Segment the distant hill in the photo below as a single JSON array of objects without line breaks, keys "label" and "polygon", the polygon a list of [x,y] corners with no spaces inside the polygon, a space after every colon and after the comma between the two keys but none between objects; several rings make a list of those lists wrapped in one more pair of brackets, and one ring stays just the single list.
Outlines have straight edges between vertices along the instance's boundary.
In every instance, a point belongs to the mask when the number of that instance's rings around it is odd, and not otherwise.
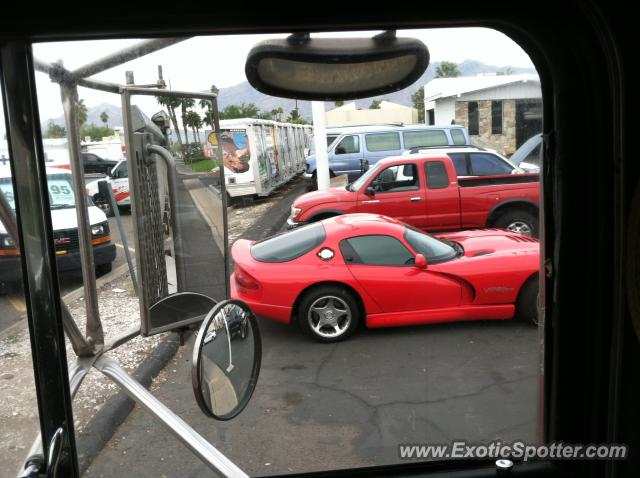
[{"label": "distant hill", "polygon": [[[230,105],[243,103],[248,104],[253,103],[262,111],[268,112],[281,107],[286,117],[296,104],[295,100],[267,96],[254,89],[247,81],[230,87],[220,89],[218,102],[220,111]],[[436,69],[441,62],[432,62],[418,81],[408,88],[386,95],[356,100],[356,105],[360,108],[368,108],[374,99],[385,99],[392,102],[408,106],[412,106],[411,96],[421,87],[434,78]],[[536,73],[536,69],[489,65],[473,60],[466,60],[458,65],[462,76],[474,76],[509,69],[515,74],[524,73]],[[87,124],[101,125],[100,114],[105,110],[109,116],[109,126],[122,126],[122,118],[120,107],[109,103],[104,103],[94,107],[88,107],[88,117]],[[311,121],[311,103],[307,101],[298,101],[298,107],[301,117]],[[64,127],[64,116],[45,121],[43,128],[46,132],[46,124],[51,121]],[[326,110],[334,108],[334,103],[327,101]]]},{"label": "distant hill", "polygon": [[[109,127],[122,126],[123,124],[121,109],[120,107],[109,103],[103,103],[99,105],[91,107],[87,106],[87,125],[94,124],[101,127],[103,124],[100,118],[101,112],[105,112],[109,115],[108,123]],[[50,121],[60,126],[65,126],[64,116],[58,116],[60,117],[49,119],[44,121],[42,127],[44,132],[45,132]]]}]

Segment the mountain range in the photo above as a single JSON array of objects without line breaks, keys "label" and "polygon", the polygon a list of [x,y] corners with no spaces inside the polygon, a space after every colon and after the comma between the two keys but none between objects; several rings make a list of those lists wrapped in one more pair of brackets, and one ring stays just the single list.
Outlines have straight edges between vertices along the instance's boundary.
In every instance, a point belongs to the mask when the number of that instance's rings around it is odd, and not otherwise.
[{"label": "mountain range", "polygon": [[[282,108],[286,117],[296,106],[296,100],[267,96],[254,89],[247,81],[230,87],[220,89],[218,103],[219,109],[223,110],[226,106],[254,103],[261,111],[268,112],[278,108]],[[432,62],[420,79],[411,86],[402,90],[381,96],[359,99],[355,101],[358,108],[368,108],[373,100],[385,100],[412,107],[411,95],[435,77],[435,72],[441,62]],[[536,73],[535,69],[503,66],[488,65],[474,60],[466,60],[457,65],[462,76],[474,76],[508,70],[514,74],[527,73]],[[109,126],[122,126],[122,117],[120,107],[109,103],[103,103],[97,106],[88,107],[87,124],[101,125],[100,115],[104,110],[109,116]],[[311,120],[311,103],[307,101],[298,101],[297,105],[300,115],[307,120]],[[64,116],[46,120],[42,130],[46,131],[46,125],[51,121],[64,127]],[[326,102],[326,110],[332,109],[336,106],[331,102]]]}]

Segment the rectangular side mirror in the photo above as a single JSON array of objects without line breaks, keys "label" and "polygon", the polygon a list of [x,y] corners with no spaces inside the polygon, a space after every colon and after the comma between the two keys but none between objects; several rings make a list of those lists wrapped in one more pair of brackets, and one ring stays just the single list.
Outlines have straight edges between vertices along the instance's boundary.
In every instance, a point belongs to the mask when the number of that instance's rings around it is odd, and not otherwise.
[{"label": "rectangular side mirror", "polygon": [[375,196],[375,191],[373,187],[369,186],[364,190],[365,195],[370,196]]}]

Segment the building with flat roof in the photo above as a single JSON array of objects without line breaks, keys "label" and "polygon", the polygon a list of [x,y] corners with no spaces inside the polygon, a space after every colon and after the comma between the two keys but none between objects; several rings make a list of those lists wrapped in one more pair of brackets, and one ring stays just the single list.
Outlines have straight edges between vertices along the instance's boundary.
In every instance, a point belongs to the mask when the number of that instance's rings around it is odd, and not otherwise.
[{"label": "building with flat roof", "polygon": [[424,86],[425,117],[427,124],[435,125],[454,124],[465,126],[474,145],[491,148],[505,155],[510,155],[529,138],[542,131],[542,99],[539,76],[533,74],[520,74],[516,75],[484,75],[472,77],[435,78]]}]

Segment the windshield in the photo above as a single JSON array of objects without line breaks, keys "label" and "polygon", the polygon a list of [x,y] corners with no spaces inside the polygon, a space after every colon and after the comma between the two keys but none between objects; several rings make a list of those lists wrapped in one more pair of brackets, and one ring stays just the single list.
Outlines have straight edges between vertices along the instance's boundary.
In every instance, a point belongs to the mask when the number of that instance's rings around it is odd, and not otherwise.
[{"label": "windshield", "polygon": [[[162,355],[153,392],[251,477],[405,463],[400,444],[447,441],[449,436],[482,443],[497,439],[535,443],[538,437],[539,333],[528,321],[491,320],[480,324],[460,320],[511,319],[522,283],[540,264],[526,240],[487,237],[484,231],[461,245],[423,233],[466,228],[537,229],[538,214],[529,209],[491,214],[498,202],[508,201],[520,178],[480,178],[453,189],[450,181],[428,181],[424,162],[410,157],[393,167],[387,159],[413,145],[457,143],[448,130],[460,131],[458,141],[487,148],[458,147],[471,175],[475,153],[509,156],[523,139],[540,132],[537,115],[543,101],[536,73],[526,54],[502,33],[481,27],[399,31],[397,35],[423,39],[435,58],[424,75],[396,94],[324,103],[327,137],[331,183],[360,192],[380,175],[380,191],[358,202],[344,190],[306,194],[305,151],[318,154],[311,136],[321,113],[311,102],[257,94],[246,78],[246,56],[256,43],[277,36],[234,34],[171,39],[149,58],[117,53],[128,47],[142,52],[134,39],[76,41],[33,44],[36,87],[44,150],[59,163],[55,148],[67,150],[69,131],[60,97],[71,85],[56,83],[42,65],[61,65],[73,72],[92,71],[101,57],[128,59],[79,85],[157,84],[161,64],[165,90],[134,89],[124,96],[83,86],[77,92],[80,146],[105,158],[129,158],[112,171],[113,180],[96,187],[111,166],[93,160],[70,171],[47,168],[49,202],[56,211],[54,237],[60,295],[82,332],[99,339],[94,318],[101,317],[105,344],[118,343],[124,331],[139,330],[141,335],[109,351],[110,356],[134,374]],[[248,303],[258,318],[263,339],[262,372],[248,409],[232,421],[209,424],[192,396],[191,382],[195,332],[179,348],[167,330],[176,319],[203,320],[194,300],[170,307],[185,292],[200,294],[207,307],[228,297]],[[92,373],[73,397],[77,436],[104,436],[108,443],[86,461],[92,476],[122,474],[132,470],[141,477],[203,474],[203,465],[177,440],[169,439],[145,408],[136,407],[122,420],[110,419],[119,387],[102,373]],[[0,418],[0,430],[22,427],[24,439],[10,445],[28,450],[39,426],[36,419],[10,415],[21,399]],[[244,384],[250,363],[242,349],[251,343],[231,330],[234,368],[224,373]],[[103,210],[91,207],[88,228],[79,229],[74,184]],[[0,294],[0,322],[28,324],[11,300]],[[362,262],[349,261],[340,247],[341,241],[366,236],[373,239],[351,241]],[[508,49],[520,60],[515,71],[497,71]],[[37,215],[22,201],[10,201],[22,222]],[[371,38],[381,32],[317,32],[331,39],[349,35]],[[0,261],[13,254],[11,240],[0,233]],[[528,255],[488,254],[495,247],[528,249]],[[0,380],[8,396],[18,397],[19,380]],[[1,460],[23,460],[19,453],[0,453],[0,469],[19,466]],[[94,248],[93,265],[79,261],[89,239]],[[412,262],[420,252],[434,268],[421,269]],[[221,404],[243,397],[211,394]],[[141,452],[153,466],[141,468],[138,463]],[[344,136],[354,139],[340,155]],[[69,344],[66,352],[71,364],[76,354]],[[93,268],[102,280],[92,288]],[[0,286],[8,268],[0,263]],[[1,190],[14,197],[10,181]],[[32,350],[24,339],[17,351]],[[111,188],[113,199],[104,196],[106,186]],[[218,100],[202,100],[216,91]],[[447,41],[432,42],[434,34]]]},{"label": "windshield", "polygon": [[519,166],[523,161],[537,165],[539,164],[539,153],[540,149],[539,147],[542,142],[542,134],[537,134],[529,139],[521,145],[509,159],[512,164]]},{"label": "windshield", "polygon": [[456,243],[451,242],[448,244],[436,238],[418,230],[412,227],[407,227],[404,234],[405,239],[416,252],[424,256],[429,264],[434,264],[448,261],[458,256],[458,252],[455,247]]},{"label": "windshield", "polygon": [[[329,133],[326,135],[327,143],[327,149],[330,149],[329,148],[338,137],[340,135],[336,134],[333,134]],[[309,154],[315,154],[315,142],[313,136],[311,136],[310,139],[310,143]]]},{"label": "windshield", "polygon": [[354,191],[358,191],[362,186],[368,182],[370,178],[374,176],[382,167],[377,163],[368,170],[359,178],[351,184],[349,186],[349,190]]},{"label": "windshield", "polygon": [[[75,207],[75,199],[69,175],[66,174],[48,175],[49,201],[52,209],[72,208]],[[0,188],[12,208],[15,209],[14,193],[12,184],[10,178],[0,178]]]}]

